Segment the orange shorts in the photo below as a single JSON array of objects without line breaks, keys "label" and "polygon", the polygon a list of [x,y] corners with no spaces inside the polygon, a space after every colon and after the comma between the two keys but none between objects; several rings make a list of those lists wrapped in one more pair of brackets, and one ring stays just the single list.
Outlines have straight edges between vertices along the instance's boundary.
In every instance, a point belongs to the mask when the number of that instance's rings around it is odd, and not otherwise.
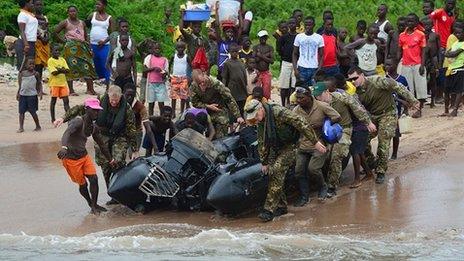
[{"label": "orange shorts", "polygon": [[69,88],[66,86],[54,86],[50,87],[50,93],[52,97],[61,98],[69,96]]},{"label": "orange shorts", "polygon": [[66,170],[71,180],[79,185],[83,185],[86,184],[85,176],[91,176],[96,175],[96,169],[94,164],[90,156],[88,155],[87,155],[77,160],[68,159],[64,159],[63,158],[62,163]]}]

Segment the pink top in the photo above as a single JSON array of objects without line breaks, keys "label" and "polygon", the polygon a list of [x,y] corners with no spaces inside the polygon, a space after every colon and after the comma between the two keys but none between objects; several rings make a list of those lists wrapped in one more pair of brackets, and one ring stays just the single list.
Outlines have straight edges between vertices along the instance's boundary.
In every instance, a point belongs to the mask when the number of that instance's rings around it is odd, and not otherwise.
[{"label": "pink top", "polygon": [[68,40],[72,40],[85,41],[84,29],[84,25],[82,21],[79,20],[79,24],[77,25],[72,24],[68,18],[66,24],[66,29],[65,38]]},{"label": "pink top", "polygon": [[[157,57],[153,55],[150,55],[145,59],[144,64],[147,68],[153,68],[155,67],[160,68],[165,71],[169,70],[168,69],[168,62],[166,58],[164,57]],[[162,73],[153,71],[148,73],[148,79],[149,83],[160,83],[164,82],[163,76]]]}]

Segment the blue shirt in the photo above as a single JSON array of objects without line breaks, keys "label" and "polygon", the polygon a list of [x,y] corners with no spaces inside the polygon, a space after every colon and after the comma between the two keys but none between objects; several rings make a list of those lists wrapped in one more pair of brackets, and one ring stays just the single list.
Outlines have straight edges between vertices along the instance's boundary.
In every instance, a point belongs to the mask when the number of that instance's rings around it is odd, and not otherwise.
[{"label": "blue shirt", "polygon": [[[407,80],[404,76],[400,75],[399,75],[395,78],[392,77],[388,75],[386,76],[393,79],[404,86],[409,90],[409,88]],[[401,116],[403,109],[403,107],[401,103],[398,99],[398,95],[395,93],[393,93],[393,95],[395,99],[396,103],[397,111],[398,116]]]}]

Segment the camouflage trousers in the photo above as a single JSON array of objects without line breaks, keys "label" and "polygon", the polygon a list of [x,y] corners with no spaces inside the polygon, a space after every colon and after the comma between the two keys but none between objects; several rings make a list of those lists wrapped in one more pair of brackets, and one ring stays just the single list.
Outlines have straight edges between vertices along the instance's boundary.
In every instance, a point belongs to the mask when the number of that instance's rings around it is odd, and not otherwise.
[{"label": "camouflage trousers", "polygon": [[110,175],[111,177],[112,172],[125,166],[126,164],[126,156],[129,146],[127,140],[123,137],[119,137],[115,139],[115,140],[111,142],[109,137],[105,135],[101,135],[102,140],[105,145],[109,150],[112,157],[116,162],[114,167],[111,166],[106,158],[97,144],[95,144],[95,150],[96,162],[102,169],[103,174],[108,187]]},{"label": "camouflage trousers", "polygon": [[287,202],[284,187],[286,174],[291,167],[295,164],[295,150],[294,146],[288,146],[283,148],[276,153],[276,159],[269,166],[268,174],[269,178],[268,190],[265,203],[264,205],[264,209],[273,212],[279,207],[287,207]]},{"label": "camouflage trousers", "polygon": [[343,134],[341,138],[338,143],[332,145],[331,152],[329,169],[328,176],[328,185],[332,188],[336,188],[339,184],[339,179],[341,175],[343,166],[343,160],[348,156],[351,143],[352,127],[343,127]]},{"label": "camouflage trousers", "polygon": [[371,134],[369,139],[371,140],[377,136],[378,137],[377,158],[377,162],[372,150],[371,146],[369,142],[365,153],[369,166],[376,166],[376,174],[386,174],[388,167],[388,160],[390,148],[391,140],[395,135],[397,124],[398,119],[396,114],[390,114],[372,118],[373,123],[377,126],[377,133]]},{"label": "camouflage trousers", "polygon": [[227,110],[223,110],[223,111],[212,113],[210,113],[211,120],[213,125],[215,129],[215,135],[214,139],[218,139],[227,136],[229,128],[229,115]]}]

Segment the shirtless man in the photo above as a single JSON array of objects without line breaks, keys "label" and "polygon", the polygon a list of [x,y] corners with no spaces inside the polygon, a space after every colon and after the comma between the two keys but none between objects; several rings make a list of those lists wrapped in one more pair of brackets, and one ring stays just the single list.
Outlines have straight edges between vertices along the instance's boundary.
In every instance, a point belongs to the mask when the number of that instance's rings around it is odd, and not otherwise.
[{"label": "shirtless man", "polygon": [[[68,174],[71,180],[79,185],[79,191],[86,201],[91,209],[91,214],[107,211],[104,207],[99,206],[97,203],[99,188],[95,165],[92,160],[86,149],[87,137],[92,136],[94,140],[102,150],[103,154],[110,164],[114,164],[115,162],[110,153],[103,144],[99,132],[95,126],[94,122],[97,118],[99,111],[103,109],[100,105],[100,101],[95,98],[89,98],[84,101],[85,113],[83,116],[78,116],[69,121],[68,127],[64,133],[61,140],[62,146],[61,150],[57,154],[58,158],[62,160],[62,163]],[[90,194],[87,187],[87,183],[86,178],[90,184]]]},{"label": "shirtless man", "polygon": [[155,153],[164,151],[166,140],[166,133],[169,129],[169,134],[168,138],[169,142],[177,133],[177,130],[172,118],[173,109],[169,106],[165,106],[161,109],[160,116],[151,116],[149,119],[149,124],[151,132],[147,132],[144,138],[143,143],[143,148],[146,149],[146,157],[151,156],[153,152]]},{"label": "shirtless man", "polygon": [[428,75],[428,89],[431,93],[431,101],[430,106],[431,108],[435,107],[435,99],[437,96],[437,81],[439,66],[439,60],[440,40],[439,35],[433,31],[433,21],[428,17],[424,17],[421,21],[425,29],[425,33],[427,41],[426,52],[426,62],[425,60],[426,71]]},{"label": "shirtless man", "polygon": [[365,34],[367,29],[367,22],[364,20],[359,20],[357,21],[356,30],[356,35],[350,37],[349,42],[352,43],[360,39],[361,39],[365,38]]},{"label": "shirtless man", "polygon": [[404,17],[399,17],[397,21],[397,29],[395,32],[394,30],[390,31],[388,39],[386,45],[385,60],[390,59],[397,65],[400,63],[397,59],[398,43],[399,38],[399,34],[405,30],[406,28],[406,18]]},{"label": "shirtless man", "polygon": [[337,56],[340,66],[340,71],[345,77],[346,78],[347,77],[347,73],[349,69],[351,66],[352,61],[351,56],[344,48],[347,44],[346,41],[347,35],[348,37],[348,32],[346,28],[343,27],[339,29],[337,40],[338,49]]},{"label": "shirtless man", "polygon": [[129,40],[129,35],[119,35],[120,43],[120,48],[117,47],[111,54],[107,62],[107,66],[111,72],[111,74],[115,76],[114,84],[120,87],[124,91],[124,86],[129,83],[136,86],[137,75],[135,53],[134,51],[128,48]]}]

